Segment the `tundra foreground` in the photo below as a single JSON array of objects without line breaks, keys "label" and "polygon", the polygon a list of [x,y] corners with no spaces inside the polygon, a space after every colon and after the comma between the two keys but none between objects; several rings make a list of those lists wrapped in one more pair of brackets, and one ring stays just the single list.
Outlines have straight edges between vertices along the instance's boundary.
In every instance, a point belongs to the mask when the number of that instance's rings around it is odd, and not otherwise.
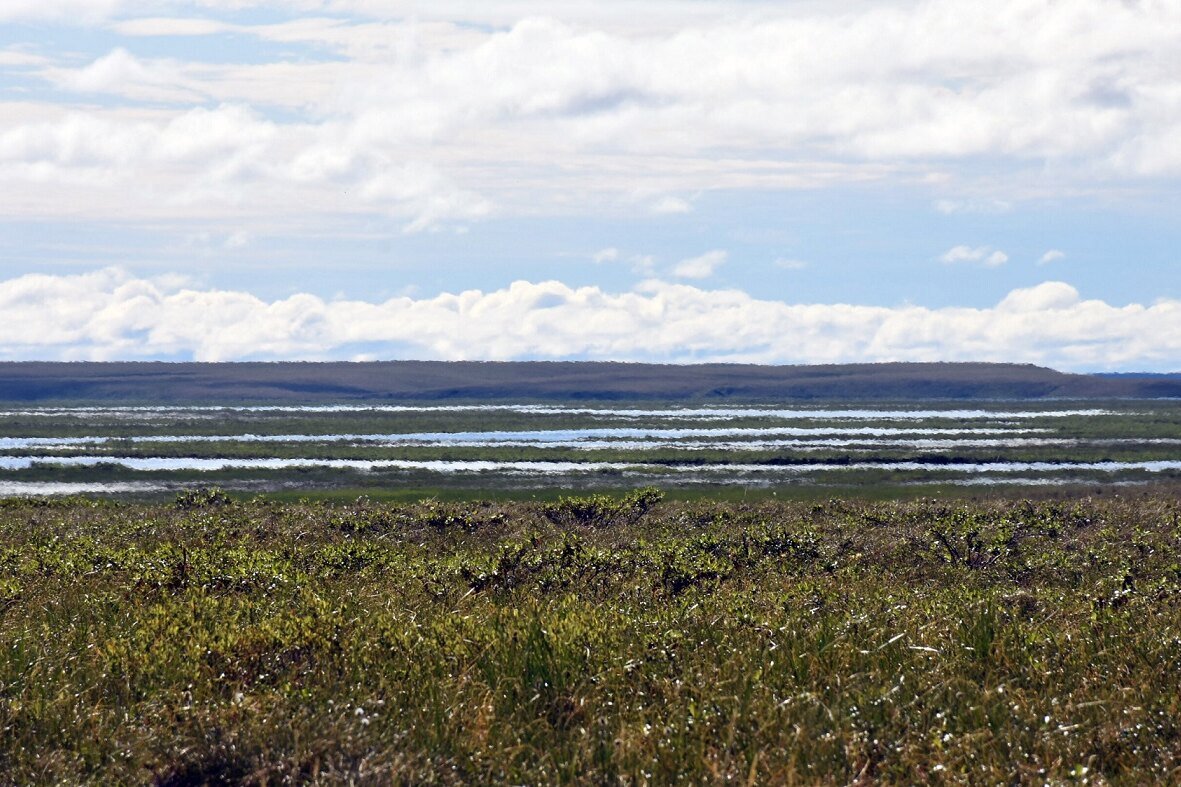
[{"label": "tundra foreground", "polygon": [[1176,490],[1160,487],[1089,498],[750,504],[664,501],[655,490],[527,503],[328,504],[234,501],[217,492],[185,493],[169,504],[8,500],[0,506],[0,772],[9,783],[651,783],[737,781],[746,783],[1177,782],[1181,775],[1181,505]]}]

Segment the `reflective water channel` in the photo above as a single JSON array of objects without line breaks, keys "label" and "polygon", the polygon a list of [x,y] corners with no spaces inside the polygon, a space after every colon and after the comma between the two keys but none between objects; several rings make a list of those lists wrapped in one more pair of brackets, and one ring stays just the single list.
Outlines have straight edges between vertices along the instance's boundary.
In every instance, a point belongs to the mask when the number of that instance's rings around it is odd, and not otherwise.
[{"label": "reflective water channel", "polygon": [[787,407],[783,406],[555,406],[531,404],[130,407],[104,406],[0,408],[0,495],[140,492],[189,486],[214,476],[217,484],[259,487],[294,485],[383,486],[463,479],[486,486],[531,484],[549,485],[608,478],[619,484],[775,484],[827,483],[1054,484],[1096,481],[1138,482],[1181,475],[1181,410],[1176,403],[1139,403],[1097,406],[992,404],[984,406]]}]

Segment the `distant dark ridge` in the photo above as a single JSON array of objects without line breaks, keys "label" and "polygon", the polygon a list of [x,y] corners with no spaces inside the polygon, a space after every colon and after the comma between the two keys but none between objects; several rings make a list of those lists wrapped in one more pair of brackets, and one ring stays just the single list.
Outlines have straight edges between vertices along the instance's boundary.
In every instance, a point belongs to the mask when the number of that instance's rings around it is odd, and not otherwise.
[{"label": "distant dark ridge", "polygon": [[0,362],[0,402],[185,403],[285,403],[476,400],[481,401],[629,400],[732,401],[883,400],[946,400],[1181,397],[1181,378],[1075,375],[1031,365],[971,363],[904,363],[804,366],[768,366],[731,364],[667,365],[596,362],[444,362],[400,361],[357,363],[304,363]]}]

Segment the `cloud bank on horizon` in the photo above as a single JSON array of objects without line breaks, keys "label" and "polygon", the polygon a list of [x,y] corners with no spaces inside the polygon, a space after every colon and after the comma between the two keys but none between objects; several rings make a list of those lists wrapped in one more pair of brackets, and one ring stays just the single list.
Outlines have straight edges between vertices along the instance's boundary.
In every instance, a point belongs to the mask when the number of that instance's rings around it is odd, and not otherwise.
[{"label": "cloud bank on horizon", "polygon": [[1009,360],[1082,370],[1181,369],[1181,232],[1175,220],[1181,189],[1181,3],[1170,0],[843,2],[608,0],[413,3],[402,0],[148,0],[8,0],[0,8],[0,352],[5,358],[578,358],[686,361]]},{"label": "cloud bank on horizon", "polygon": [[518,282],[492,293],[474,290],[425,298],[399,297],[380,302],[323,299],[304,293],[268,303],[246,292],[194,289],[172,276],[150,281],[113,268],[74,276],[28,275],[0,283],[0,309],[8,318],[0,327],[3,360],[39,359],[90,360],[188,357],[200,361],[268,360],[294,358],[371,360],[388,357],[391,347],[399,358],[458,360],[560,359],[774,363],[835,363],[854,358],[871,361],[985,360],[1051,364],[1068,370],[1122,365],[1130,359],[1155,366],[1181,358],[1181,300],[1119,306],[1083,298],[1068,283],[1052,282],[1013,291],[995,305],[982,309],[789,304],[757,299],[745,293],[648,280],[626,293],[608,293],[597,287],[572,288],[558,281]]}]

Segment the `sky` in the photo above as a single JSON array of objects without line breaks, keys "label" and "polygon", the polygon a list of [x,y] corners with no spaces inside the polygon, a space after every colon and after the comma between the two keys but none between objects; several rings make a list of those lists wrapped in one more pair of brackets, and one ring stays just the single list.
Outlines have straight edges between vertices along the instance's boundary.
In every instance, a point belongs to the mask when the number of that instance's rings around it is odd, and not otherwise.
[{"label": "sky", "polygon": [[432,0],[194,0],[3,0],[0,4],[0,360],[572,359],[671,362],[837,363],[875,361],[1006,361],[1077,371],[1181,371],[1181,0],[878,0]]}]

